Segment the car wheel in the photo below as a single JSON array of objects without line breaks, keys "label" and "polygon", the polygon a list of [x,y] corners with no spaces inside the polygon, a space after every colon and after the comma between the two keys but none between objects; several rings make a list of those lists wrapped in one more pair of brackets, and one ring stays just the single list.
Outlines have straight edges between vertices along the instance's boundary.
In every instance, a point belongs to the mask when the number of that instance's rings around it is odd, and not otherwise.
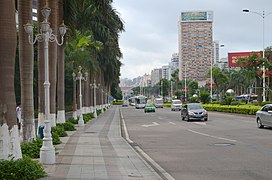
[{"label": "car wheel", "polygon": [[263,128],[264,127],[261,122],[260,118],[257,119],[257,124],[258,128]]},{"label": "car wheel", "polygon": [[208,121],[208,118],[205,118],[204,121]]}]

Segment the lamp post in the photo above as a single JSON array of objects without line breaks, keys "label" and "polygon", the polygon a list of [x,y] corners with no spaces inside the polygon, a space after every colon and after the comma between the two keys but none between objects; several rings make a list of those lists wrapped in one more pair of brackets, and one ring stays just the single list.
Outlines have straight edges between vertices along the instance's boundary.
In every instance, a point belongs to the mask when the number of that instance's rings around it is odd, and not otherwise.
[{"label": "lamp post", "polygon": [[28,35],[28,39],[30,44],[34,45],[37,41],[40,42],[44,42],[44,63],[45,79],[44,83],[45,101],[45,122],[44,120],[45,125],[43,143],[40,153],[40,159],[41,163],[46,164],[54,164],[55,162],[55,149],[52,143],[52,141],[51,126],[49,117],[50,111],[50,90],[49,73],[48,52],[48,46],[49,42],[55,42],[60,46],[63,44],[64,40],[64,36],[66,32],[66,27],[63,22],[59,28],[59,32],[61,36],[61,42],[59,43],[56,35],[55,35],[50,27],[50,23],[48,21],[48,17],[50,16],[51,10],[49,7],[46,6],[42,8],[41,12],[45,20],[41,22],[41,26],[40,33],[36,35],[34,41],[33,38],[33,25],[29,23],[25,24],[24,27],[25,30]]},{"label": "lamp post", "polygon": [[[266,17],[271,14],[272,14],[272,12],[270,12],[266,14],[265,15],[265,11],[262,12],[262,13],[249,10],[250,9],[243,9],[242,11],[245,13],[252,13],[257,15],[261,17],[262,17],[263,29],[263,45],[262,43],[263,47],[262,57],[264,60],[265,56],[265,44],[264,46],[265,42],[264,42],[265,40],[265,33],[264,29],[265,25],[265,17]],[[262,86],[263,90],[262,95],[263,99],[263,102],[266,101],[266,97],[265,92],[266,92],[265,77],[266,71],[265,66],[264,64],[262,68],[263,70],[262,77],[263,81]]]},{"label": "lamp post", "polygon": [[83,67],[79,66],[79,70],[77,76],[73,71],[72,77],[73,75],[73,80],[76,81],[78,80],[79,82],[79,92],[80,108],[80,114],[79,118],[78,125],[82,127],[84,126],[84,122],[82,112],[82,91],[81,82],[82,80],[86,81],[88,76],[88,73],[86,72],[84,73],[85,77],[83,77],[81,72],[82,68]]},{"label": "lamp post", "polygon": [[91,88],[93,88],[94,96],[93,103],[94,101],[94,112],[93,113],[95,118],[97,118],[96,105],[96,90],[98,87],[99,86],[101,85],[99,83],[97,87],[96,83],[96,81],[94,78],[93,84],[90,84]]}]

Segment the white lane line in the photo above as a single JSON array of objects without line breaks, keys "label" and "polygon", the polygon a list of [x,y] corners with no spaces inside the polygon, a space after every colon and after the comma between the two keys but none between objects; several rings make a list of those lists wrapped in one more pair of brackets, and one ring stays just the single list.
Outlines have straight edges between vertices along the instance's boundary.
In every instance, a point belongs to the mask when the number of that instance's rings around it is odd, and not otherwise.
[{"label": "white lane line", "polygon": [[160,124],[156,122],[152,122],[152,124],[141,125],[144,127],[149,127],[156,126],[160,125]]},{"label": "white lane line", "polygon": [[230,139],[217,136],[215,136],[203,133],[199,132],[189,129],[186,129],[189,131],[196,134],[202,135],[208,137],[214,138],[217,139],[224,140],[232,142],[238,142],[235,140]]},{"label": "white lane line", "polygon": [[170,122],[168,123],[171,123],[169,124],[176,125],[176,123]]}]

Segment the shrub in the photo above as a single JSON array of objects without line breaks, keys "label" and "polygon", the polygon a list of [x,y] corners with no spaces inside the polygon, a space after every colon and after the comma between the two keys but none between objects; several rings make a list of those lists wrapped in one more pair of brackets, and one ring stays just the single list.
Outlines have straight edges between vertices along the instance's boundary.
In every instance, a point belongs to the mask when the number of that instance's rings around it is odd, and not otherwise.
[{"label": "shrub", "polygon": [[75,120],[73,117],[70,118],[65,121],[68,122],[66,121],[73,123],[74,124],[78,124],[78,119]]},{"label": "shrub", "polygon": [[27,156],[23,156],[23,159],[13,160],[0,160],[0,179],[7,180],[33,180],[41,178],[46,176],[46,172],[44,170],[43,166],[37,161],[33,160],[29,157]]},{"label": "shrub", "polygon": [[86,113],[88,114],[84,114],[83,117],[84,123],[86,123],[92,119],[93,117],[94,119],[93,113]]},{"label": "shrub", "polygon": [[52,131],[52,137],[53,145],[61,144],[61,142],[58,134],[56,133],[58,132]]},{"label": "shrub", "polygon": [[32,141],[32,142],[23,141],[21,144],[21,148],[22,154],[28,156],[32,158],[39,158],[40,156],[40,148],[42,147],[42,143],[43,143],[42,139],[38,138],[37,139]]},{"label": "shrub", "polygon": [[57,124],[57,126],[60,125],[58,126],[63,126],[64,130],[67,131],[75,131],[76,130],[74,124],[72,122],[68,121],[64,122],[66,123],[61,124]]},{"label": "shrub", "polygon": [[66,132],[65,131],[63,126],[58,124],[57,126],[53,127],[52,128],[52,134],[54,132],[58,134],[59,137],[64,137],[68,136]]},{"label": "shrub", "polygon": [[209,102],[210,98],[210,94],[207,92],[201,92],[200,95],[200,101],[204,103],[205,104]]}]

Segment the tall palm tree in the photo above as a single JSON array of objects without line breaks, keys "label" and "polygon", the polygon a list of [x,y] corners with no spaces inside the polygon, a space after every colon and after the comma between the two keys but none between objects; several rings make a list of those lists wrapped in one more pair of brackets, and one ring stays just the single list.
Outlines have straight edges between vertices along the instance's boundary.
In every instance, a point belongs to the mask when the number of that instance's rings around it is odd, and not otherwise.
[{"label": "tall palm tree", "polygon": [[[56,126],[56,93],[57,73],[57,64],[58,46],[54,41],[53,43],[49,43],[49,72],[50,92],[50,112],[51,118],[50,116],[52,126]],[[58,33],[58,7],[59,3],[57,2],[60,0],[48,0],[48,5],[51,9],[51,14],[49,17],[49,21],[54,34],[57,35]]]},{"label": "tall palm tree", "polygon": [[0,151],[0,159],[6,159],[10,158],[10,155],[16,159],[22,157],[20,146],[20,141],[16,119],[16,113],[15,109],[16,107],[14,85],[14,74],[15,62],[16,50],[17,38],[16,33],[15,10],[15,1],[6,0],[2,0],[0,3],[0,32],[2,35],[0,38],[2,44],[0,47],[0,96],[0,140],[1,138],[0,145],[2,147]]},{"label": "tall palm tree", "polygon": [[[57,88],[57,102],[58,108],[57,119],[57,123],[64,123],[65,121],[65,99],[64,76],[65,78],[64,71],[65,67],[64,62],[64,45],[60,46],[58,46],[58,70],[57,75],[58,79]],[[59,6],[58,4],[59,11],[59,15],[58,24],[61,24],[63,20],[63,0],[59,0]]]},{"label": "tall palm tree", "polygon": [[[39,42],[38,45],[38,97],[39,95],[38,100],[38,127],[43,124],[44,124],[45,101],[44,86],[43,86],[45,78],[44,75],[44,44],[43,42]],[[42,1],[38,0],[37,3],[37,12],[38,22],[41,22],[43,21],[43,17],[41,13],[41,9],[45,6],[45,1]],[[40,24],[38,23],[38,29],[40,29]]]},{"label": "tall palm tree", "polygon": [[33,50],[33,46],[29,43],[28,39],[28,35],[24,31],[23,25],[32,20],[32,0],[18,0],[19,26],[18,25],[19,32],[19,52],[21,84],[21,103],[22,109],[23,135],[23,139],[29,141],[36,138],[35,132],[34,115],[34,110],[33,87],[33,69],[34,65]]}]

